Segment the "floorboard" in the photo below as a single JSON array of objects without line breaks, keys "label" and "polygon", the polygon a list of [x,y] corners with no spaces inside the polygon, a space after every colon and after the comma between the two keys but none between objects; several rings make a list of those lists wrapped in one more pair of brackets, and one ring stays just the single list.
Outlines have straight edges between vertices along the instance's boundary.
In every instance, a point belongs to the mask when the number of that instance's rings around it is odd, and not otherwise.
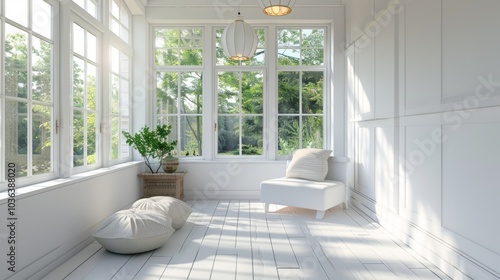
[{"label": "floorboard", "polygon": [[448,276],[400,242],[394,239],[382,228],[354,208],[345,210],[337,206],[327,211],[323,220],[315,220],[315,211],[278,205],[271,205],[269,214],[264,212],[264,205],[258,201],[240,200],[192,200],[187,202],[193,210],[185,225],[174,233],[165,245],[153,251],[135,255],[119,255],[108,252],[95,241],[45,277],[46,280],[60,279],[139,280],[147,279],[204,280],[211,279],[224,280],[283,279],[340,280],[393,279],[450,279]]}]

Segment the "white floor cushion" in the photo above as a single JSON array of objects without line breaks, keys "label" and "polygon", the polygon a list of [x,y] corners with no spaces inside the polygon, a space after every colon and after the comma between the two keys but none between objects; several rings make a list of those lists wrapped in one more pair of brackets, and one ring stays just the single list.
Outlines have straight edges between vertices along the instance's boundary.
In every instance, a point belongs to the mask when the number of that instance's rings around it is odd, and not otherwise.
[{"label": "white floor cushion", "polygon": [[171,227],[171,219],[164,215],[160,215],[156,212],[151,210],[137,209],[127,209],[115,213],[108,217],[99,227],[93,235],[96,240],[106,249],[112,252],[120,254],[134,254],[149,251],[163,246],[167,241],[175,230]]},{"label": "white floor cushion", "polygon": [[181,200],[172,197],[164,196],[157,196],[153,197],[141,199],[135,202],[132,206],[132,208],[152,210],[160,212],[172,219],[172,227],[177,230],[183,226],[191,213],[192,213],[192,208],[187,204]]}]

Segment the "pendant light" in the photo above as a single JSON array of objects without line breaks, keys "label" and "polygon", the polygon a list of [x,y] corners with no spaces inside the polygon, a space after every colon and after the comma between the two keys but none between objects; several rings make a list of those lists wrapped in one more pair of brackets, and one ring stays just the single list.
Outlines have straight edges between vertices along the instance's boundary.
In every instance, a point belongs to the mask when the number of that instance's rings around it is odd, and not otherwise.
[{"label": "pendant light", "polygon": [[235,21],[225,28],[221,39],[222,46],[225,54],[229,59],[234,60],[247,60],[251,58],[256,51],[258,39],[254,30],[250,25],[244,22],[242,17],[238,11],[238,15],[235,20]]},{"label": "pendant light", "polygon": [[264,13],[271,16],[282,16],[287,15],[291,12],[296,0],[257,0],[259,4],[263,10]]}]

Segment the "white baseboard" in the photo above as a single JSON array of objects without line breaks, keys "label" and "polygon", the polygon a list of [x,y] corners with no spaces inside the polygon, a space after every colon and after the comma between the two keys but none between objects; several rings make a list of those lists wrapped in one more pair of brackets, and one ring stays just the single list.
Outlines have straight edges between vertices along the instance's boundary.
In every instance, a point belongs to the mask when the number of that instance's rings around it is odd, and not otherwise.
[{"label": "white baseboard", "polygon": [[245,191],[235,190],[225,190],[219,191],[213,195],[210,193],[205,193],[197,191],[187,190],[184,191],[185,200],[224,200],[229,199],[242,200],[260,200],[260,189],[258,190]]},{"label": "white baseboard", "polygon": [[440,239],[401,217],[397,214],[379,205],[374,201],[364,196],[355,190],[351,190],[351,204],[355,206],[368,216],[377,222],[389,232],[408,246],[418,254],[426,259],[437,267],[453,279],[489,279],[496,280],[500,279],[500,274],[490,269],[480,262],[472,258],[458,249],[451,246],[444,240]]}]

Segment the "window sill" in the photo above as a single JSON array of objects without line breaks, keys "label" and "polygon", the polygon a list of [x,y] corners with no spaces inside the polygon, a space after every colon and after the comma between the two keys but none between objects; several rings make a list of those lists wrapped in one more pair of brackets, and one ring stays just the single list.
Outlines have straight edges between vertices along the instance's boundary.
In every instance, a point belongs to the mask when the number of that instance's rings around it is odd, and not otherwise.
[{"label": "window sill", "polygon": [[[109,174],[138,165],[142,165],[144,163],[141,161],[134,161],[116,165],[106,168],[100,168],[95,170],[74,175],[68,178],[62,178],[48,181],[27,186],[16,189],[16,194],[15,198],[16,200],[39,194],[45,192],[64,187],[73,184]],[[0,204],[8,203],[7,202],[9,198],[7,191],[2,191],[4,192],[0,192]]]}]

